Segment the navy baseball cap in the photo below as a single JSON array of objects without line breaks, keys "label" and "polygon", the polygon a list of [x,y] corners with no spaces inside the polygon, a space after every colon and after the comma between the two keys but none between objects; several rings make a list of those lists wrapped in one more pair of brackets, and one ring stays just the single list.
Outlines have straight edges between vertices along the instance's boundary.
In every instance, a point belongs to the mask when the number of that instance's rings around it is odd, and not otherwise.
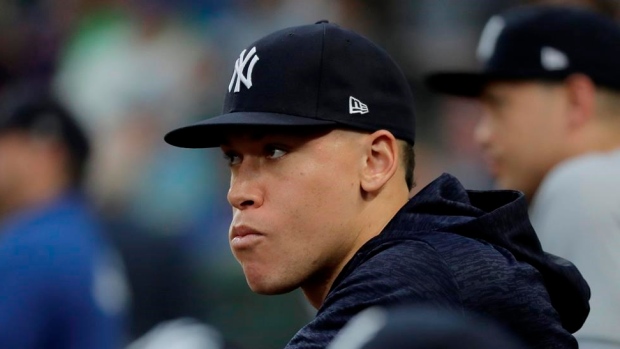
[{"label": "navy baseball cap", "polygon": [[390,131],[395,137],[413,144],[415,135],[413,96],[408,80],[392,58],[381,48],[363,36],[326,21],[320,21],[315,24],[293,27],[277,31],[258,40],[243,50],[235,63],[231,79],[228,85],[222,115],[171,131],[163,138],[171,145],[188,148],[203,148],[220,146],[222,135],[241,126],[298,128],[318,126],[373,131],[384,129]]},{"label": "navy baseball cap", "polygon": [[504,80],[537,80],[560,81],[575,73],[581,73],[590,77],[595,84],[620,91],[620,70],[618,66],[620,59],[620,26],[611,19],[589,10],[567,6],[526,6],[512,9],[490,18],[481,34],[477,55],[482,67],[481,71],[469,72],[446,71],[429,74],[425,82],[430,89],[448,94],[467,97],[478,97],[488,82]]}]

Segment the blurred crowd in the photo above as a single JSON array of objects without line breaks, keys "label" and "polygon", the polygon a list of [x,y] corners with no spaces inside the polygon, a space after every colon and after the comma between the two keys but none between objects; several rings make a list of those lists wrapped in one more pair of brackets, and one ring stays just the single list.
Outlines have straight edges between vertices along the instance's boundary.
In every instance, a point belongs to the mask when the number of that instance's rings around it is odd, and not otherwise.
[{"label": "blurred crowd", "polygon": [[227,233],[231,212],[225,196],[228,186],[228,169],[218,150],[180,150],[163,143],[163,136],[169,129],[219,113],[238,51],[256,39],[277,29],[326,19],[362,33],[385,48],[404,69],[414,90],[418,123],[416,191],[443,172],[455,174],[468,188],[485,189],[493,184],[483,165],[481,155],[471,136],[479,108],[472,100],[440,99],[422,87],[422,75],[437,68],[470,68],[476,65],[474,52],[479,33],[489,16],[508,7],[534,2],[567,3],[590,7],[618,19],[619,0],[547,1],[502,0],[188,0],[8,0],[0,2],[0,99],[4,101],[41,91],[50,91],[76,115],[92,140],[92,157],[86,181],[87,189],[108,225],[107,231],[120,253],[126,269],[132,295],[130,337],[135,340],[164,321],[186,317],[198,319],[217,328],[227,340],[255,349],[281,347],[313,314],[297,292],[285,296],[265,297],[255,295],[247,288],[243,274],[229,251]]}]

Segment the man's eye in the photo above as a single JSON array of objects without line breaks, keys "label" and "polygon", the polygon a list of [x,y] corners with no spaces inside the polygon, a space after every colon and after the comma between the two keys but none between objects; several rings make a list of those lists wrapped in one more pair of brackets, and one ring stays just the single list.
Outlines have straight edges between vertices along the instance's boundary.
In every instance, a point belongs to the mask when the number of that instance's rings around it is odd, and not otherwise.
[{"label": "man's eye", "polygon": [[268,157],[272,159],[276,159],[281,157],[287,153],[286,151],[276,147],[268,147],[266,152]]},{"label": "man's eye", "polygon": [[223,154],[224,158],[228,163],[230,166],[239,164],[241,162],[241,158],[240,156],[233,153],[227,153]]}]

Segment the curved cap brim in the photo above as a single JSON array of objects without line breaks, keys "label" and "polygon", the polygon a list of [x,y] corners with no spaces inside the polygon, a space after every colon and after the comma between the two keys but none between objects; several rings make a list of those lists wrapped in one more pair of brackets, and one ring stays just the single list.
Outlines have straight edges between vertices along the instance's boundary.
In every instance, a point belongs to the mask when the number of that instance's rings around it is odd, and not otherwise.
[{"label": "curved cap brim", "polygon": [[480,96],[485,86],[493,77],[487,74],[481,73],[451,72],[444,72],[431,74],[425,79],[426,85],[432,90],[443,93],[453,95],[465,97],[476,97]]},{"label": "curved cap brim", "polygon": [[318,119],[276,113],[254,112],[236,112],[221,115],[190,125],[179,128],[171,131],[164,136],[164,140],[171,145],[184,148],[206,148],[217,147],[224,141],[226,136],[238,129],[246,127],[278,127],[289,128],[293,127],[328,126],[337,126],[336,122]]}]

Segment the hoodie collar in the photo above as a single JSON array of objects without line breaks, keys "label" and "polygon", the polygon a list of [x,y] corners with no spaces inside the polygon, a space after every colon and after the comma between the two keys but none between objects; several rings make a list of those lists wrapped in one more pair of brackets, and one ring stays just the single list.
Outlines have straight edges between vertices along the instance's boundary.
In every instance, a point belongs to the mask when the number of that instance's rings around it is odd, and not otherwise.
[{"label": "hoodie collar", "polygon": [[444,173],[414,196],[396,215],[377,238],[382,240],[401,233],[413,234],[423,231],[447,232],[485,241],[508,250],[520,261],[530,264],[542,274],[553,305],[560,315],[563,327],[572,332],[577,331],[583,324],[589,312],[590,289],[578,270],[571,262],[560,257],[544,252],[529,219],[526,199],[522,192],[510,190],[500,190],[480,191],[466,190],[454,176]]}]

